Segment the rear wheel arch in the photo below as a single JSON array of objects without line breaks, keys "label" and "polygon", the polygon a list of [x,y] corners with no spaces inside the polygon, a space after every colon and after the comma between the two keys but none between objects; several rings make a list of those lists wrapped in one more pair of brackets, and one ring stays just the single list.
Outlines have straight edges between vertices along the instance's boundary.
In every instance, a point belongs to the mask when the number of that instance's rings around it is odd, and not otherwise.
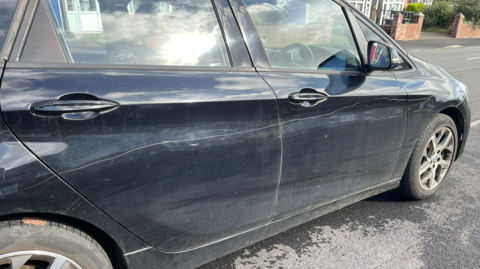
[{"label": "rear wheel arch", "polygon": [[35,223],[35,221],[42,220],[61,223],[82,231],[95,240],[103,249],[107,254],[113,267],[113,268],[128,269],[127,264],[122,251],[114,239],[101,229],[83,220],[67,216],[48,213],[23,213],[19,214],[14,214],[2,216],[0,217],[0,221],[8,221],[17,220],[21,221],[25,224],[31,223]]}]

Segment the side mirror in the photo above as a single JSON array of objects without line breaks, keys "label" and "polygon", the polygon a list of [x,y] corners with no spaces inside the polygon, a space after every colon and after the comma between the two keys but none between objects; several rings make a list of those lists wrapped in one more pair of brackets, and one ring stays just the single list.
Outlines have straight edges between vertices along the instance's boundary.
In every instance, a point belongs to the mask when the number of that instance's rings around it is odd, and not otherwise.
[{"label": "side mirror", "polygon": [[390,45],[374,41],[370,41],[368,45],[368,63],[371,70],[389,70],[394,68],[398,66],[402,61],[394,47]]}]

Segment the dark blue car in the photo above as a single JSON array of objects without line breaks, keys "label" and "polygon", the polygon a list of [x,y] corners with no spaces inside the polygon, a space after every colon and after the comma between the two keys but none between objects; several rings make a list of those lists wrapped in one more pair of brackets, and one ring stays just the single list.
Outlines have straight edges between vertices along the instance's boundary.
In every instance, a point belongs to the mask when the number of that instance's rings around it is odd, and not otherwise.
[{"label": "dark blue car", "polygon": [[467,88],[443,70],[409,55],[376,25],[349,4],[340,0],[0,0],[0,56],[1,76],[0,99],[0,269],[193,268],[280,232],[350,204],[388,190],[396,189],[411,199],[428,199],[442,186],[453,163],[463,152],[470,126],[470,114]]}]

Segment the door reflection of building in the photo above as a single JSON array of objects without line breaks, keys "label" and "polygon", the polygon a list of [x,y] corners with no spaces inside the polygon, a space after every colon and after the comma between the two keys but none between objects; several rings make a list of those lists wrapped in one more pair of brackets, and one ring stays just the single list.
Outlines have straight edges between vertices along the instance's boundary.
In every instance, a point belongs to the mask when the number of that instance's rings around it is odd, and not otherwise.
[{"label": "door reflection of building", "polygon": [[97,0],[50,0],[58,21],[59,25],[67,31],[72,33],[93,32],[100,32],[103,30],[99,5]]}]

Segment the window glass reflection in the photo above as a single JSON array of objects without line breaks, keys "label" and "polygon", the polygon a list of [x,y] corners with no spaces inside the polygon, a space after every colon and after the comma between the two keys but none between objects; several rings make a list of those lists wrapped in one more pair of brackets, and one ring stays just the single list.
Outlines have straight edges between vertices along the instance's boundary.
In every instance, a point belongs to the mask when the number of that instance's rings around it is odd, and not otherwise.
[{"label": "window glass reflection", "polygon": [[76,0],[62,0],[61,18],[53,14],[61,26],[60,33],[66,40],[66,49],[72,56],[73,62],[80,63],[146,64],[151,65],[217,66],[230,66],[222,34],[211,2],[203,0]]},{"label": "window glass reflection", "polygon": [[341,7],[330,0],[243,0],[260,37],[272,66],[278,68],[289,68],[352,71],[359,71],[361,66],[352,34]]},{"label": "window glass reflection", "polygon": [[79,4],[81,11],[96,11],[97,9],[96,0],[79,0]]}]

